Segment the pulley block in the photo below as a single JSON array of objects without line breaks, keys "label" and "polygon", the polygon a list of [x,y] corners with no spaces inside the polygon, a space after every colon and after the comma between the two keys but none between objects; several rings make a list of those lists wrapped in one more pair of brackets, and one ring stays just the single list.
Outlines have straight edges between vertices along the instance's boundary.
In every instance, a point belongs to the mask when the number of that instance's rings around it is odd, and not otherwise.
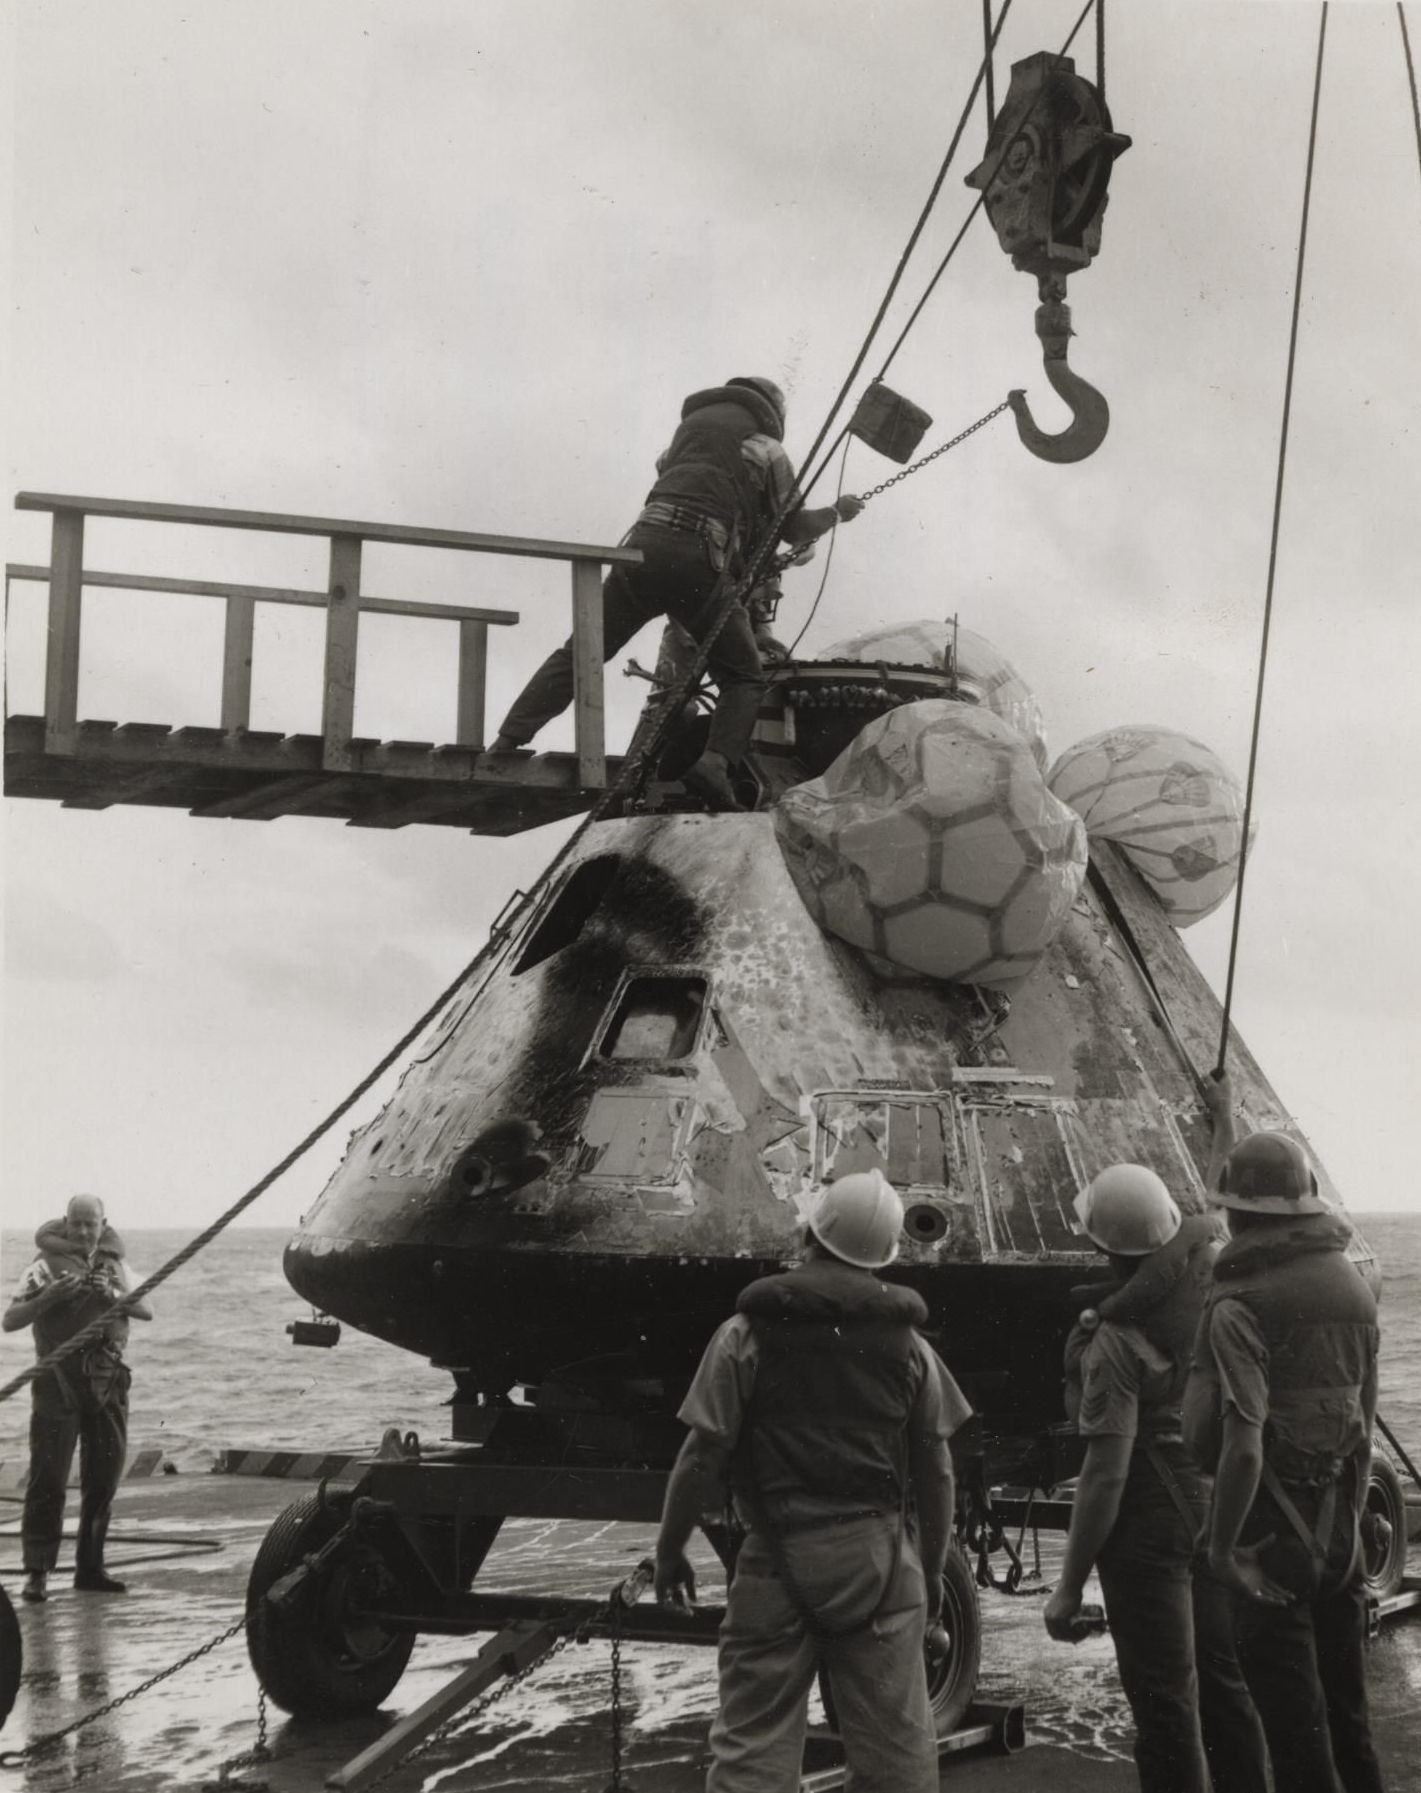
[{"label": "pulley block", "polygon": [[1076,462],[1094,452],[1108,431],[1109,407],[1103,395],[1070,368],[1066,351],[1072,331],[1066,298],[1066,276],[1088,267],[1099,249],[1111,168],[1132,140],[1112,130],[1109,112],[1096,87],[1076,72],[1071,58],[1045,51],[1013,65],[1011,84],[988,139],[985,158],[966,178],[966,184],[982,192],[984,208],[1015,268],[1037,275],[1039,303],[1035,321],[1048,380],[1072,412],[1072,423],[1060,433],[1040,430],[1020,389],[1008,395],[1022,441],[1035,455],[1056,463]]}]

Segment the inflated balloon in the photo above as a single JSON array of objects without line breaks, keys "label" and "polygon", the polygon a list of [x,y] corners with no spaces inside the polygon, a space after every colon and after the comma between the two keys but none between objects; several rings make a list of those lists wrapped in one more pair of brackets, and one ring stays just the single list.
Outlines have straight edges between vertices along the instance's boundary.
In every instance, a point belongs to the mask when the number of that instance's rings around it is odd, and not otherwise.
[{"label": "inflated balloon", "polygon": [[1148,725],[1115,729],[1087,738],[1063,753],[1049,773],[1050,788],[1083,818],[1090,838],[1115,841],[1161,902],[1174,926],[1182,929],[1210,914],[1224,902],[1237,884],[1245,798],[1238,781],[1209,748],[1178,732]]},{"label": "inflated balloon", "polygon": [[774,809],[776,833],[795,884],[819,926],[863,950],[919,975],[1009,989],[1029,973],[1061,928],[1085,877],[1088,844],[1079,817],[1050,793],[1026,741],[988,711],[946,699],[904,705],[867,724],[821,777],[788,789]]},{"label": "inflated balloon", "polygon": [[1030,744],[1038,765],[1044,771],[1049,760],[1041,711],[1034,694],[1011,663],[985,637],[947,621],[923,620],[894,628],[864,633],[830,647],[819,658],[830,660],[851,660],[863,663],[923,667],[944,671],[955,644],[958,676],[969,697],[975,697],[980,705],[1001,718]]}]

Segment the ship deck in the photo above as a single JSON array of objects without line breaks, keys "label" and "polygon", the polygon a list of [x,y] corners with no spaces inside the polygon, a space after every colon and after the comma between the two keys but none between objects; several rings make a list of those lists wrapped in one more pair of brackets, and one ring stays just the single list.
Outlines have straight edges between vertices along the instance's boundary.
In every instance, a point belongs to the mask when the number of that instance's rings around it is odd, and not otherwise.
[{"label": "ship deck", "polygon": [[[305,1491],[302,1483],[265,1477],[189,1474],[128,1481],[120,1491],[109,1548],[110,1565],[131,1588],[124,1598],[77,1594],[61,1566],[44,1607],[17,1605],[24,1639],[24,1681],[1,1743],[13,1750],[131,1691],[240,1620],[249,1564],[273,1516]],[[942,1785],[956,1790],[1052,1787],[1104,1793],[1135,1787],[1128,1728],[1108,1638],[1067,1650],[1044,1636],[1038,1597],[986,1593],[981,1698],[1025,1701],[1028,1745],[1019,1755],[962,1754],[945,1759]],[[51,1793],[85,1782],[113,1793],[194,1792],[254,1741],[258,1693],[240,1632],[187,1668],[76,1733],[53,1753],[26,1764],[11,1781],[31,1793]],[[437,1784],[446,1793],[559,1784],[577,1793],[599,1793],[608,1780],[607,1643],[572,1647],[504,1701],[473,1731],[438,1745],[383,1783],[394,1791]],[[627,1646],[628,1776],[649,1793],[695,1793],[703,1784],[707,1720],[714,1703],[714,1664],[709,1650]],[[309,1793],[472,1660],[484,1638],[425,1637],[385,1712],[319,1729],[270,1715],[271,1762],[235,1771],[279,1793]],[[560,1594],[603,1594],[647,1552],[652,1533],[637,1527],[509,1522],[479,1585]],[[1371,1692],[1379,1753],[1390,1785],[1402,1786],[1421,1750],[1421,1621],[1403,1616],[1386,1624],[1370,1655]],[[0,1570],[13,1597],[18,1595],[18,1503],[0,1501]],[[1043,1534],[1042,1565],[1048,1586],[1059,1545]]]}]

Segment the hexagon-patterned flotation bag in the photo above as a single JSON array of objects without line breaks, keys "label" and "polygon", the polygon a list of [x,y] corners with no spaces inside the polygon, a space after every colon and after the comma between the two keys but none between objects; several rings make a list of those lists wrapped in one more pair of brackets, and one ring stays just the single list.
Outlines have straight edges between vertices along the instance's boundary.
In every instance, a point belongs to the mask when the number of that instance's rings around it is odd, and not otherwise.
[{"label": "hexagon-patterned flotation bag", "polygon": [[987,638],[947,621],[922,620],[883,630],[870,631],[838,643],[815,657],[830,660],[853,660],[861,663],[928,667],[940,671],[946,670],[949,654],[955,647],[959,679],[980,705],[1002,719],[1030,744],[1034,758],[1044,773],[1048,759],[1042,714],[1035,695],[1014,667]]},{"label": "hexagon-patterned flotation bag", "polygon": [[1164,907],[1173,926],[1183,929],[1213,912],[1228,898],[1238,880],[1245,797],[1238,780],[1210,749],[1188,736],[1155,725],[1116,728],[1090,737],[1063,752],[1047,776],[1051,790],[1083,818],[1090,838],[1116,842]]},{"label": "hexagon-patterned flotation bag", "polygon": [[927,700],[901,706],[867,724],[822,776],[785,791],[773,811],[778,840],[796,886],[820,926],[854,946],[918,975],[1011,989],[1029,973],[1063,925],[1085,876],[1088,843],[1079,817],[1049,791],[1026,741],[991,712],[950,700]]}]

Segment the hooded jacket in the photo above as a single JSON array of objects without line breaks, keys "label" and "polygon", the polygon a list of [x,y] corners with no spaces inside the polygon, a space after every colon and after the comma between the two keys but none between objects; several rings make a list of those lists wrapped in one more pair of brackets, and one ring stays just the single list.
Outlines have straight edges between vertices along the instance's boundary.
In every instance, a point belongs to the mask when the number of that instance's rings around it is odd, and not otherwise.
[{"label": "hooded jacket", "polygon": [[742,454],[741,445],[750,435],[765,434],[780,439],[783,427],[771,402],[753,388],[729,386],[700,390],[683,401],[681,421],[660,464],[659,477],[646,498],[685,506],[716,520],[744,544],[754,539],[769,522],[762,495]]},{"label": "hooded jacket", "polygon": [[1215,1265],[1211,1316],[1231,1301],[1240,1303],[1252,1315],[1266,1347],[1269,1407],[1263,1440],[1265,1459],[1283,1481],[1303,1481],[1330,1474],[1367,1444],[1367,1419],[1362,1393],[1375,1372],[1379,1339],[1376,1298],[1344,1252],[1352,1234],[1346,1222],[1330,1214],[1268,1221],[1239,1232],[1222,1251]]},{"label": "hooded jacket", "polygon": [[755,1383],[732,1468],[733,1486],[752,1512],[757,1506],[773,1519],[802,1504],[796,1497],[810,1496],[846,1514],[866,1510],[896,1511],[905,1497],[907,1480],[907,1428],[913,1404],[914,1327],[927,1319],[927,1310],[918,1294],[851,1267],[814,1259],[787,1273],[753,1283],[740,1296],[737,1309],[751,1321],[758,1349]]},{"label": "hooded jacket", "polygon": [[[34,1236],[39,1256],[53,1277],[101,1266],[109,1270],[121,1288],[124,1245],[116,1231],[106,1222],[91,1261],[81,1247],[67,1235],[64,1219],[44,1223]],[[32,1325],[37,1353],[42,1358],[110,1309],[111,1302],[96,1291],[88,1290],[37,1315]],[[126,1314],[115,1316],[105,1328],[104,1338],[121,1352],[129,1335],[129,1321]]]}]

